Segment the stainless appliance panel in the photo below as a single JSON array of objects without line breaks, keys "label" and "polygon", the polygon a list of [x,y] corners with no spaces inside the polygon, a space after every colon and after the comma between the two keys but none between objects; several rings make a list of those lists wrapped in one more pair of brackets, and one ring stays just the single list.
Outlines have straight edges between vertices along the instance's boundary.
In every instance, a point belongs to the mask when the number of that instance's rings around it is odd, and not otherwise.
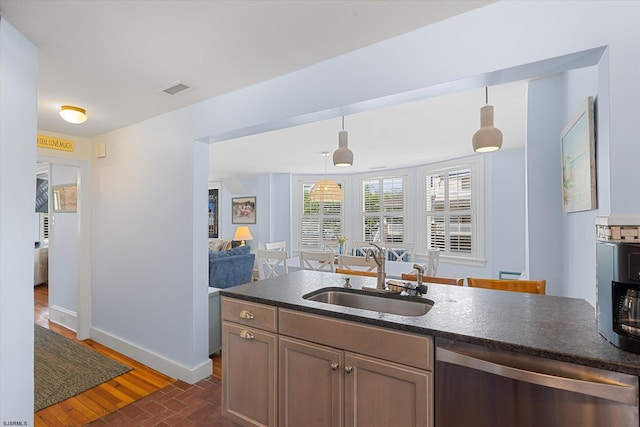
[{"label": "stainless appliance panel", "polygon": [[440,427],[472,426],[476,427],[579,426],[584,427],[609,425],[637,427],[639,422],[638,391],[638,377],[578,365],[442,339],[436,339],[435,398],[435,426]]}]

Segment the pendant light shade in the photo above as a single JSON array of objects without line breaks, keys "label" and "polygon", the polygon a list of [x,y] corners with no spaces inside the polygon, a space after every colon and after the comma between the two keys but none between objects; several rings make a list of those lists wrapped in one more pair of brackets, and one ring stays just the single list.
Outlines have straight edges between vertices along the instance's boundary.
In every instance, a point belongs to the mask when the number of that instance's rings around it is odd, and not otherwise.
[{"label": "pendant light shade", "polygon": [[338,202],[343,199],[343,195],[342,191],[336,182],[329,180],[325,179],[315,183],[312,187],[309,194],[310,200],[313,202]]},{"label": "pendant light shade", "polygon": [[[341,189],[337,183],[328,179],[324,179],[315,183],[310,190],[309,197],[311,202],[340,202],[343,198],[343,194]],[[327,152],[322,152],[322,154],[325,158],[325,176],[327,172],[327,158],[330,154]]]},{"label": "pendant light shade", "polygon": [[486,88],[486,105],[481,108],[481,127],[473,136],[472,140],[473,148],[475,152],[483,153],[495,151],[501,149],[503,136],[501,131],[493,126],[494,121],[493,106],[488,105],[488,88]]},{"label": "pendant light shade", "polygon": [[334,166],[339,167],[347,167],[352,166],[353,162],[353,153],[348,147],[348,132],[344,130],[344,115],[342,118],[342,129],[339,133],[339,147],[333,154],[333,162]]},{"label": "pendant light shade", "polygon": [[64,105],[59,113],[62,118],[66,121],[73,124],[81,124],[87,120],[86,110],[79,107]]}]

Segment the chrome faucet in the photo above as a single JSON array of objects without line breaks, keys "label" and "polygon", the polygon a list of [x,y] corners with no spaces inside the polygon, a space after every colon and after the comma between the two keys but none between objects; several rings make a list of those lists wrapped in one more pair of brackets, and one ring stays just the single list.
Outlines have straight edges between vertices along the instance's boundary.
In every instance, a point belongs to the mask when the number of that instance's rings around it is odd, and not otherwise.
[{"label": "chrome faucet", "polygon": [[420,286],[422,285],[424,272],[424,267],[418,264],[413,263],[413,268],[417,270],[417,285]]},{"label": "chrome faucet", "polygon": [[365,254],[365,259],[368,260],[370,256],[373,258],[377,266],[377,284],[376,289],[381,290],[386,290],[385,281],[386,277],[385,266],[386,253],[385,249],[378,245],[374,243],[370,243],[370,245],[375,247],[378,249],[377,252],[372,248],[368,249]]}]

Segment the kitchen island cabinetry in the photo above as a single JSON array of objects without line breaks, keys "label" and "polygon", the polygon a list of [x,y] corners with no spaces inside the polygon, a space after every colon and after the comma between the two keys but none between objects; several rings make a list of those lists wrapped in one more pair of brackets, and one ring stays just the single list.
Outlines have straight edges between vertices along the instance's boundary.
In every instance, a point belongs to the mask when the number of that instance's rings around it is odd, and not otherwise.
[{"label": "kitchen island cabinetry", "polygon": [[[266,425],[318,427],[329,426],[369,426],[382,425],[431,427],[433,423],[433,339],[428,336],[407,333],[260,304],[223,297],[222,302],[223,322],[223,414],[235,422],[247,426]],[[278,407],[277,419],[274,411]]]},{"label": "kitchen island cabinetry", "polygon": [[428,427],[433,425],[433,341],[431,337],[404,333],[286,309],[279,309],[280,354],[279,359],[279,387],[280,425],[284,427],[304,426],[360,426],[391,425],[401,427],[423,426]]},{"label": "kitchen island cabinetry", "polygon": [[268,306],[223,298],[222,307],[223,324],[222,328],[223,392],[223,415],[236,423],[246,426],[277,426],[277,357],[276,312],[276,308]]},{"label": "kitchen island cabinetry", "polygon": [[[274,369],[278,392],[275,398],[278,425],[401,425],[450,425],[443,407],[451,409],[457,415],[457,403],[463,395],[476,402],[485,389],[476,387],[469,369],[478,370],[480,361],[466,362],[471,354],[465,351],[464,357],[448,357],[442,346],[434,350],[435,341],[449,340],[460,345],[474,345],[493,355],[505,351],[505,358],[481,366],[500,367],[500,372],[539,371],[528,363],[519,369],[513,369],[513,361],[519,356],[536,358],[536,366],[543,358],[554,367],[551,372],[573,388],[579,378],[578,394],[585,394],[584,378],[570,376],[557,365],[568,364],[577,368],[593,368],[633,377],[622,389],[607,384],[595,386],[599,390],[614,390],[615,400],[624,399],[624,404],[630,406],[628,418],[622,419],[617,414],[604,416],[598,425],[638,426],[638,377],[640,373],[640,355],[622,350],[612,345],[598,333],[594,307],[580,299],[434,284],[430,284],[425,300],[433,305],[426,314],[395,314],[388,304],[377,306],[383,311],[353,307],[348,299],[323,300],[313,299],[320,292],[370,294],[362,289],[376,286],[376,277],[355,276],[350,280],[351,289],[343,292],[344,278],[338,274],[303,270],[221,291],[223,297],[237,303],[261,304],[272,311],[271,329],[261,328],[276,336],[277,365]],[[486,425],[486,402],[466,410],[466,422]],[[528,397],[519,400],[515,412],[518,416],[545,412]],[[456,360],[461,360],[459,376],[448,375],[449,364],[456,365]],[[393,408],[393,422],[389,423],[385,413]],[[599,400],[594,407],[599,412],[605,405]],[[432,405],[434,398],[439,407],[436,415]],[[451,385],[457,386],[453,393],[445,394]],[[552,398],[543,401],[558,404],[560,400]],[[422,417],[420,410],[426,410],[426,423]],[[549,388],[555,393],[556,380]],[[408,413],[415,418],[402,419]],[[426,393],[419,389],[426,383]],[[548,378],[545,374],[534,378]]]}]

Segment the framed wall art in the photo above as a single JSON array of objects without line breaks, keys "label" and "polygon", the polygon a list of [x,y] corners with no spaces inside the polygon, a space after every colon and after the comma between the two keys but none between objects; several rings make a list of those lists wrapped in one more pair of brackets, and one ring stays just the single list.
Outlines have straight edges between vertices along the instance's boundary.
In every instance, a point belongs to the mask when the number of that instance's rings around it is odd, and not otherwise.
[{"label": "framed wall art", "polygon": [[241,198],[232,198],[232,224],[256,224],[256,197],[243,197]]},{"label": "framed wall art", "polygon": [[567,213],[594,209],[597,207],[596,186],[595,142],[594,108],[593,97],[588,97],[586,101],[561,132],[562,183],[562,200],[563,212]]},{"label": "framed wall art", "polygon": [[53,203],[53,212],[77,212],[77,184],[64,184],[62,185],[56,185],[52,187]]}]

